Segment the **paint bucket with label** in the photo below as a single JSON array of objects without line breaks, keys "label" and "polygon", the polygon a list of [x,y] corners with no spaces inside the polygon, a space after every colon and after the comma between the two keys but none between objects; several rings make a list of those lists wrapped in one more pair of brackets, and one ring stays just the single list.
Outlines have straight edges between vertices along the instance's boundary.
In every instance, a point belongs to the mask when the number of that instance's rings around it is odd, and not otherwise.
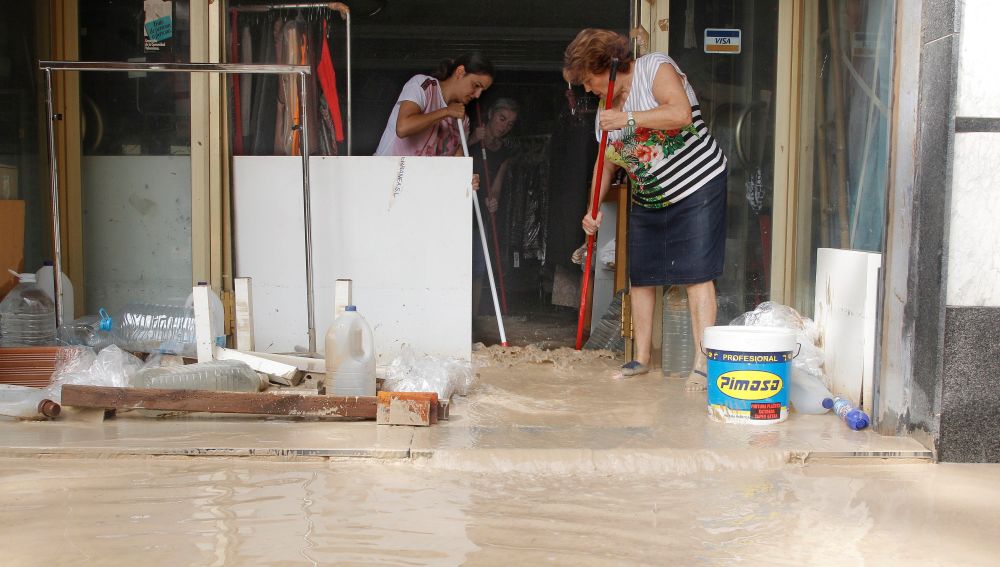
[{"label": "paint bucket with label", "polygon": [[797,351],[796,336],[794,330],[776,327],[717,326],[704,329],[703,346],[707,360],[708,413],[711,418],[724,423],[771,424],[784,421],[788,414],[788,386],[792,360]]}]

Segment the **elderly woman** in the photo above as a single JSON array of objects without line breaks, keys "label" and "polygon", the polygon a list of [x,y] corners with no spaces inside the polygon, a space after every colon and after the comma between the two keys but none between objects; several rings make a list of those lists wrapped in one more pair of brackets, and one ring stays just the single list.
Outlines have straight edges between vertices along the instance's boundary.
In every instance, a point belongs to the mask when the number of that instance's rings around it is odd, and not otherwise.
[{"label": "elderly woman", "polygon": [[478,97],[492,85],[494,72],[492,63],[477,52],[442,62],[434,75],[417,74],[406,82],[391,113],[375,155],[384,156],[461,156],[463,151],[455,119],[461,119],[468,131],[468,120],[465,113],[465,106]]},{"label": "elderly woman", "polygon": [[[625,376],[643,374],[649,371],[656,286],[680,285],[686,287],[697,351],[696,361],[687,382],[688,390],[704,390],[706,361],[700,350],[703,330],[716,322],[715,280],[722,275],[726,232],[726,159],[703,120],[696,96],[683,71],[665,54],[651,53],[634,60],[626,38],[612,31],[585,28],[566,48],[563,73],[565,79],[603,98],[611,97],[612,109],[599,111],[596,122],[597,133],[608,131],[609,138],[604,167],[599,184],[600,198],[605,194],[618,167],[626,170],[632,185],[628,243],[629,271],[636,355],[620,369]],[[600,213],[595,219],[588,212],[581,223],[586,234],[595,234],[602,221]],[[613,93],[607,92],[613,57],[619,59]]]}]

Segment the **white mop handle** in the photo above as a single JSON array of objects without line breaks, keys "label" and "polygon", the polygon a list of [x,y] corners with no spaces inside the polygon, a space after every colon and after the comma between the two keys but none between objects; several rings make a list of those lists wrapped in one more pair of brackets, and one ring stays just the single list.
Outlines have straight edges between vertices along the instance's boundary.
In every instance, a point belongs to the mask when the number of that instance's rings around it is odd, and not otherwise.
[{"label": "white mop handle", "polygon": [[[492,296],[502,346],[507,346],[507,341],[499,304],[496,286],[492,269],[491,261],[480,208],[477,194],[472,195],[473,206],[480,234],[480,238],[485,260]],[[461,119],[457,118],[456,119],[465,158],[470,156],[463,123]]]}]

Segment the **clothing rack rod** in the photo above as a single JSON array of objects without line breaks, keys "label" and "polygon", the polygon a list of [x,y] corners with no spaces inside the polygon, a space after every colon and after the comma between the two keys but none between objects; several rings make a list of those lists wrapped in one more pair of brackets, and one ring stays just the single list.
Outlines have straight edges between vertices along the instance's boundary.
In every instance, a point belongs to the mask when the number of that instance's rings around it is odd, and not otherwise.
[{"label": "clothing rack rod", "polygon": [[63,291],[59,275],[62,271],[60,212],[58,194],[58,155],[55,150],[55,135],[56,123],[62,119],[61,113],[56,113],[52,90],[51,71],[134,71],[171,72],[265,73],[289,75],[299,74],[301,93],[300,97],[302,177],[306,265],[307,316],[310,356],[317,353],[315,320],[311,220],[311,196],[308,137],[309,133],[307,102],[306,76],[312,72],[310,66],[265,64],[181,63],[128,63],[122,62],[41,60],[38,65],[46,80],[46,95],[48,155],[52,201],[53,235],[55,258],[55,285],[57,324],[63,324],[61,312]]},{"label": "clothing rack rod", "polygon": [[276,10],[307,9],[325,8],[330,10],[339,12],[346,25],[346,51],[347,73],[347,155],[352,155],[352,144],[353,134],[352,117],[353,97],[352,80],[351,25],[350,8],[341,2],[313,2],[309,3],[275,4],[259,5],[233,6],[229,9],[238,12],[266,12]]},{"label": "clothing rack rod", "polygon": [[83,71],[133,71],[156,72],[217,72],[230,74],[237,73],[260,74],[311,74],[311,67],[301,65],[257,64],[180,63],[140,63],[85,61],[49,61],[43,60],[39,62],[39,69]]}]

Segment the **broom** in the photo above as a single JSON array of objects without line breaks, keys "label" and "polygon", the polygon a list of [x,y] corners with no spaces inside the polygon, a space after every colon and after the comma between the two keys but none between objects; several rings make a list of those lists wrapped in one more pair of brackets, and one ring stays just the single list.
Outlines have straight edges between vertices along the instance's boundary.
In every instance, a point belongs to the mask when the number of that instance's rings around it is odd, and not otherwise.
[{"label": "broom", "polygon": [[[590,284],[590,276],[595,238],[595,233],[587,236],[587,250],[583,280],[581,288],[581,295],[575,349],[581,350],[583,343],[583,335],[589,288]],[[592,194],[591,217],[595,220],[598,213],[600,197],[600,186],[603,174],[604,159],[608,138],[608,132],[602,130]],[[607,91],[605,97],[605,110],[611,109],[614,96],[614,85],[617,71],[618,59],[612,57]]]}]

